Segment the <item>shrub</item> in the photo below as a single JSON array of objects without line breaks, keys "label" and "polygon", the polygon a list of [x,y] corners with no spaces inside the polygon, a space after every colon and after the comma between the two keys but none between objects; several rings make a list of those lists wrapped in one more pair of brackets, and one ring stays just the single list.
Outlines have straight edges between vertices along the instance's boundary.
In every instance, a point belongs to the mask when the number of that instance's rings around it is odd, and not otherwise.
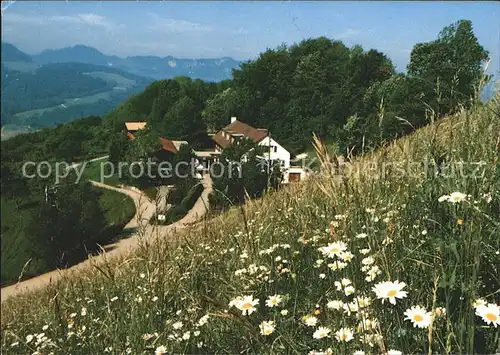
[{"label": "shrub", "polygon": [[150,224],[154,224],[165,225],[171,224],[181,219],[191,210],[203,191],[204,188],[201,182],[192,187],[188,192],[186,196],[182,199],[180,203],[176,205],[174,205],[164,213],[166,219],[162,221],[158,220],[158,215],[155,214],[150,220]]}]

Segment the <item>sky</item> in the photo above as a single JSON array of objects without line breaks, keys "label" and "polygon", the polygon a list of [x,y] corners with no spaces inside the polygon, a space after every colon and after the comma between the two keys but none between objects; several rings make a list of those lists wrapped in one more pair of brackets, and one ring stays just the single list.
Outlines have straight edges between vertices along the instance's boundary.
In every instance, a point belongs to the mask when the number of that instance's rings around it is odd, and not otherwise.
[{"label": "sky", "polygon": [[229,57],[239,60],[255,59],[259,53],[269,48],[275,48],[283,43],[292,44],[308,38],[323,36],[342,41],[349,46],[360,44],[366,50],[373,48],[383,52],[391,58],[398,71],[404,71],[409,60],[411,50],[415,44],[434,40],[442,28],[461,19],[471,20],[478,40],[490,53],[491,60],[488,71],[497,75],[500,70],[500,2],[432,2],[381,2],[289,1],[279,2],[257,1],[250,2],[236,1],[206,2],[184,1],[68,1],[2,1],[2,40],[13,44],[26,53],[33,54],[46,49],[52,49],[81,44],[93,47],[106,54],[122,56],[143,55],[173,56],[180,58],[206,58]]}]

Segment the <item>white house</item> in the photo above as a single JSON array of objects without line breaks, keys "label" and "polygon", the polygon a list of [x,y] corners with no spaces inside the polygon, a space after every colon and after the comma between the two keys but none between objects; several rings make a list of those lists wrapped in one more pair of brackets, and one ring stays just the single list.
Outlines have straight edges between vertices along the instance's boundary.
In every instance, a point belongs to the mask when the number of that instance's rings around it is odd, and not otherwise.
[{"label": "white house", "polygon": [[267,148],[260,158],[267,161],[280,161],[284,177],[283,182],[287,183],[290,181],[299,181],[305,175],[301,172],[290,170],[290,152],[288,151],[275,140],[271,136],[267,129],[255,128],[245,123],[240,121],[235,117],[231,117],[231,121],[229,125],[223,128],[212,137],[215,143],[215,152],[220,152],[229,146],[240,138],[245,137],[251,140],[261,146],[267,147]]}]

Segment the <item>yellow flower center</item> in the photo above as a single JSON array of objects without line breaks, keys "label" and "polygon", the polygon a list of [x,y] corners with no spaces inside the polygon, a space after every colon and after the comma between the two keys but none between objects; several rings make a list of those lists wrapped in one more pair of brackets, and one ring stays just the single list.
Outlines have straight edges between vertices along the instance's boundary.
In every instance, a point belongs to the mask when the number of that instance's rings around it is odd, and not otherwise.
[{"label": "yellow flower center", "polygon": [[418,322],[422,321],[423,320],[423,316],[419,314],[415,314],[417,315],[414,315],[413,319]]},{"label": "yellow flower center", "polygon": [[390,290],[387,294],[388,297],[395,297],[397,295],[397,291],[395,290]]},{"label": "yellow flower center", "polygon": [[264,331],[263,331],[265,335],[268,335],[272,333],[272,330],[269,328],[264,328]]},{"label": "yellow flower center", "polygon": [[252,306],[252,304],[250,303],[245,303],[241,306],[243,307],[241,308],[246,310],[251,308]]},{"label": "yellow flower center", "polygon": [[498,320],[498,316],[496,314],[492,313],[486,313],[485,318],[489,320],[490,321],[496,321]]}]

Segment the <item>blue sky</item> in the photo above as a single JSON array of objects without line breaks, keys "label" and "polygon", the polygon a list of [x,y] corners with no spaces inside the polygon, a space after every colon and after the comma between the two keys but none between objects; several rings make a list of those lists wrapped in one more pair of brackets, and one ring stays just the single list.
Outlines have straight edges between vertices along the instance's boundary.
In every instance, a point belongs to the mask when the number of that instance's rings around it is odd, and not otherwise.
[{"label": "blue sky", "polygon": [[460,19],[470,19],[480,43],[490,52],[491,60],[489,71],[495,73],[500,70],[500,2],[304,2],[293,1],[279,2],[216,2],[130,1],[126,2],[112,1],[73,1],[11,2],[9,7],[2,11],[2,40],[13,44],[30,54],[49,48],[58,48],[78,44],[93,46],[105,54],[122,56],[133,55],[170,55],[182,58],[210,58],[228,56],[241,60],[252,59],[267,48],[274,48],[282,43],[290,44],[306,38],[322,36],[341,40],[348,45],[360,44],[366,49],[375,48],[387,54],[401,72],[405,69],[412,48],[415,43],[433,40],[443,27]]}]

